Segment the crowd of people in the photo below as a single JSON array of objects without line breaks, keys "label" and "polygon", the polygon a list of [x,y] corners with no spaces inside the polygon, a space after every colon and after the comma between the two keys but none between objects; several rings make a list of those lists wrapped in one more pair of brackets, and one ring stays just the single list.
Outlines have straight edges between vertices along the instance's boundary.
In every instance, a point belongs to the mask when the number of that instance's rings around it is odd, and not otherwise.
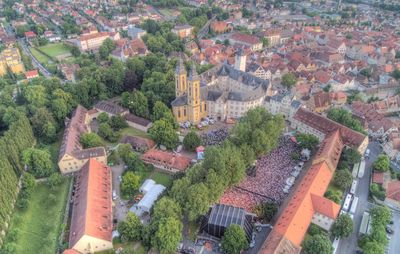
[{"label": "crowd of people", "polygon": [[203,145],[209,146],[210,145],[216,145],[220,144],[228,137],[229,131],[227,128],[222,128],[210,131],[209,131],[206,133],[201,134],[202,142],[203,140]]},{"label": "crowd of people", "polygon": [[221,203],[243,208],[249,211],[252,211],[254,207],[262,202],[273,201],[281,203],[287,195],[287,194],[282,191],[286,184],[286,182],[297,163],[297,161],[292,158],[292,154],[299,151],[296,144],[287,137],[280,138],[279,147],[269,154],[258,159],[256,166],[256,172],[255,176],[248,176],[236,187],[232,188],[226,192],[224,194],[220,200]]}]

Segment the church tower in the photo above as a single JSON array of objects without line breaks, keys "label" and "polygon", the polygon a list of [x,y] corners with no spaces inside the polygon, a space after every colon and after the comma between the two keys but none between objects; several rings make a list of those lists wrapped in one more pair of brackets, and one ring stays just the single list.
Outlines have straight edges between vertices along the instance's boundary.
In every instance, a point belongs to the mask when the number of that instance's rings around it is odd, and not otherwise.
[{"label": "church tower", "polygon": [[243,50],[239,48],[237,52],[236,51],[235,62],[235,69],[245,72],[246,70],[246,55],[244,55]]},{"label": "church tower", "polygon": [[180,58],[176,68],[175,78],[175,82],[176,84],[175,88],[176,98],[185,94],[187,89],[187,73],[185,67],[183,63],[183,59],[181,58]]},{"label": "church tower", "polygon": [[200,95],[200,78],[196,71],[195,65],[193,64],[192,68],[189,75],[188,86],[188,90],[187,94],[188,98],[188,113],[189,121],[194,123],[198,123],[201,119],[200,110],[201,106]]}]

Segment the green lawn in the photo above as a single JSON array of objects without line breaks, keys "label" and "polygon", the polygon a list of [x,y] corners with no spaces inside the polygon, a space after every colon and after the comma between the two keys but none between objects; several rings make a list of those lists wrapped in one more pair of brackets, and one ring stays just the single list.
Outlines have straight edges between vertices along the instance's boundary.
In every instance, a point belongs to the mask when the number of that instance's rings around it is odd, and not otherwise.
[{"label": "green lawn", "polygon": [[114,254],[117,249],[121,247],[123,250],[127,250],[128,252],[126,253],[135,254],[146,254],[147,252],[145,248],[138,242],[133,242],[135,243],[129,242],[127,243],[114,243],[114,250],[103,251],[101,252],[96,252],[96,254]]},{"label": "green lawn", "polygon": [[145,138],[150,138],[150,137],[147,133],[137,129],[131,127],[127,127],[119,131],[119,132],[121,135],[121,137],[128,135],[137,136]]},{"label": "green lawn", "polygon": [[157,184],[161,184],[167,187],[171,186],[172,184],[172,176],[166,173],[161,172],[157,171],[153,171],[149,176],[149,178],[153,179]]},{"label": "green lawn", "polygon": [[62,43],[56,43],[52,44],[48,44],[38,48],[53,58],[59,55],[70,53],[69,49]]},{"label": "green lawn", "polygon": [[[59,235],[61,229],[61,225],[67,201],[68,192],[71,179],[66,177],[64,182],[54,190],[52,190],[44,183],[38,183],[30,199],[29,207],[24,211],[16,210],[12,219],[10,230],[17,229],[17,238],[15,243],[16,247],[16,254],[35,253],[47,254],[52,254],[56,252],[57,243]],[[57,198],[48,198],[53,195]]]},{"label": "green lawn", "polygon": [[47,64],[47,63],[52,60],[51,59],[45,55],[41,53],[34,48],[31,47],[30,50],[32,54],[39,62],[43,64]]}]

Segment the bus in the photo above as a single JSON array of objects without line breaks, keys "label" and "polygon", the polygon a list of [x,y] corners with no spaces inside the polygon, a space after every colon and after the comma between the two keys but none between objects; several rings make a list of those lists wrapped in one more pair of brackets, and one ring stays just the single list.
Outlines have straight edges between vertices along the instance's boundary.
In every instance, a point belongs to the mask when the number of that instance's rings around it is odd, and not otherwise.
[{"label": "bus", "polygon": [[357,178],[358,174],[358,170],[359,170],[360,163],[356,163],[355,165],[354,163],[352,174],[353,178]]},{"label": "bus", "polygon": [[347,212],[349,210],[352,198],[352,194],[347,194],[346,199],[345,197],[345,202],[344,202],[342,210],[346,211]]},{"label": "bus", "polygon": [[359,234],[364,235],[367,233],[368,223],[369,225],[369,220],[370,216],[368,212],[364,212],[361,223],[359,230]]},{"label": "bus", "polygon": [[356,190],[358,182],[357,180],[353,180],[350,191],[351,194],[355,195]]},{"label": "bus", "polygon": [[357,207],[359,198],[358,197],[354,197],[351,205],[350,212],[348,213],[352,214],[355,214]]},{"label": "bus", "polygon": [[335,238],[332,244],[332,246],[334,250],[333,249],[333,254],[334,254],[338,253],[338,249],[340,241],[340,238]]},{"label": "bus", "polygon": [[362,178],[364,176],[365,168],[365,160],[363,159],[360,163],[358,174],[358,178]]}]

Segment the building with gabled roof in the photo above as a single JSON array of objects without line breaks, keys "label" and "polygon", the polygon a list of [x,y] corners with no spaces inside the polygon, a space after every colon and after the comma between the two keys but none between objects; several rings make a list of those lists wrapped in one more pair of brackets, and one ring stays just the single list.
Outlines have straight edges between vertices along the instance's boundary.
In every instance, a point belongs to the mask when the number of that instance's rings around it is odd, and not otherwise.
[{"label": "building with gabled roof", "polygon": [[87,109],[80,105],[78,105],[71,117],[71,119],[66,119],[66,125],[59,153],[58,165],[62,174],[66,174],[74,172],[80,170],[83,166],[90,158],[94,158],[99,161],[106,164],[107,162],[107,156],[104,147],[96,147],[92,148],[84,149],[80,143],[80,139],[81,135],[85,133],[90,132],[90,128],[88,127],[90,120]]},{"label": "building with gabled roof", "polygon": [[327,136],[321,144],[309,170],[299,184],[292,197],[278,219],[272,231],[265,241],[259,253],[266,254],[298,254],[301,250],[301,244],[311,223],[313,223],[327,230],[328,231],[340,212],[340,206],[332,201],[325,198],[324,195],[333,176],[341,154],[344,144],[339,130],[336,130]]},{"label": "building with gabled roof", "polygon": [[75,187],[76,191],[73,198],[72,211],[69,240],[69,248],[83,254],[88,253],[92,253],[107,250],[113,248],[112,241],[113,218],[112,209],[112,194],[111,169],[104,164],[94,159],[89,159],[79,172],[75,180]]},{"label": "building with gabled roof", "polygon": [[181,172],[185,171],[191,164],[191,158],[187,157],[183,155],[177,154],[171,152],[154,149],[150,149],[141,156],[141,159],[145,162],[151,164],[156,168],[160,169],[174,173]]},{"label": "building with gabled roof", "polygon": [[326,136],[335,131],[339,130],[342,139],[345,145],[357,149],[363,155],[368,145],[368,137],[362,134],[332,120],[319,114],[313,112],[304,108],[300,108],[295,114],[292,119],[291,124],[292,128],[296,129],[301,132],[314,135],[319,138],[320,141],[324,140]]}]

